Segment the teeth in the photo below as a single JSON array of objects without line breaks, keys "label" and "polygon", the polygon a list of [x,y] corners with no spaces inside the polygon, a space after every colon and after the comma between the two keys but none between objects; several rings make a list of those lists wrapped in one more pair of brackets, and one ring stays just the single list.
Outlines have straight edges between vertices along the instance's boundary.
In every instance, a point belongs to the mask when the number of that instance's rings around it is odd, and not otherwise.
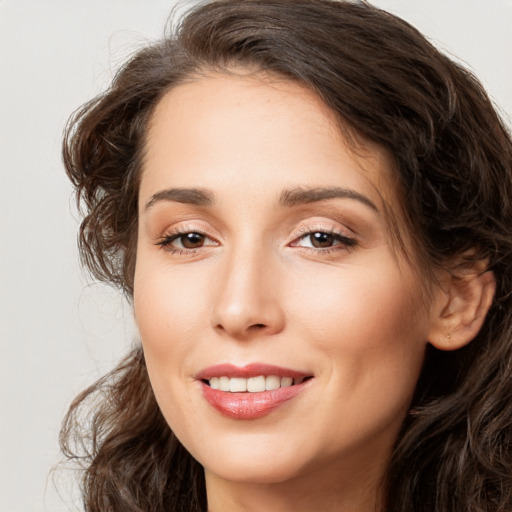
[{"label": "teeth", "polygon": [[281,379],[279,377],[275,376],[268,376],[265,381],[265,386],[266,390],[272,390],[280,388],[281,383]]},{"label": "teeth", "polygon": [[259,377],[255,377],[247,379],[247,391],[252,392],[260,392],[265,391],[266,387],[266,380],[264,376],[257,376]]},{"label": "teeth", "polygon": [[[209,382],[212,389],[218,389],[227,392],[260,392],[278,389],[281,387],[288,387],[294,385],[294,379],[289,377],[267,376],[262,376],[252,377],[247,379],[243,378],[230,378],[225,376],[219,377],[212,377]],[[303,381],[303,378],[298,378],[295,383],[299,383]]]},{"label": "teeth", "polygon": [[227,377],[220,377],[219,380],[219,389],[222,391],[230,391],[230,379]]},{"label": "teeth", "polygon": [[229,391],[232,392],[246,392],[247,390],[247,379],[241,378],[231,378],[229,381]]},{"label": "teeth", "polygon": [[285,377],[281,378],[281,387],[287,387],[292,386],[293,382],[293,379],[288,377]]}]

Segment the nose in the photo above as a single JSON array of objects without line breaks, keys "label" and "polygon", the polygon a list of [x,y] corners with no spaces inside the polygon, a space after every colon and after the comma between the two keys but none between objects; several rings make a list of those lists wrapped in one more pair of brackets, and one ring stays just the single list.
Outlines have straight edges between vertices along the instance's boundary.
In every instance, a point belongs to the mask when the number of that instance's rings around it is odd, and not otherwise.
[{"label": "nose", "polygon": [[215,289],[213,293],[213,305],[212,324],[215,330],[238,340],[246,340],[261,336],[276,334],[284,328],[285,320],[284,314],[279,296],[281,292],[279,284],[280,280],[278,264],[273,259],[271,255],[265,255],[262,251],[254,252],[242,250],[234,253],[222,263],[223,267],[218,274]]}]

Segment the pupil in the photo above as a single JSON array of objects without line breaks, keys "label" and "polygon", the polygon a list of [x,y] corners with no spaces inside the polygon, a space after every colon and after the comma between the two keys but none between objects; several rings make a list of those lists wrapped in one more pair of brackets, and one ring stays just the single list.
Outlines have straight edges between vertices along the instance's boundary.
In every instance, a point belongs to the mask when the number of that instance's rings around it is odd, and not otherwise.
[{"label": "pupil", "polygon": [[331,247],[334,242],[334,236],[330,234],[318,232],[317,233],[313,233],[310,237],[313,246],[319,248]]},{"label": "pupil", "polygon": [[188,233],[182,237],[182,243],[183,247],[191,249],[200,247],[203,245],[204,241],[204,235],[203,235],[199,233]]}]

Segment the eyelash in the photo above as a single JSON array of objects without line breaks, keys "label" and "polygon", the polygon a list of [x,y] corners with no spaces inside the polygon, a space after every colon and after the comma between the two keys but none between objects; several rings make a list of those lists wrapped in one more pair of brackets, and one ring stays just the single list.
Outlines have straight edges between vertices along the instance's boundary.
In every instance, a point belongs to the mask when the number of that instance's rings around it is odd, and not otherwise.
[{"label": "eyelash", "polygon": [[[348,237],[342,233],[331,228],[327,229],[321,227],[315,228],[307,227],[300,230],[294,234],[294,239],[289,245],[293,247],[300,247],[302,250],[311,251],[315,253],[327,254],[335,251],[352,249],[358,244],[356,239]],[[200,248],[217,246],[218,242],[210,238],[207,234],[200,230],[184,227],[172,231],[160,238],[156,243],[160,247],[167,252],[177,255],[188,255],[196,253]],[[209,240],[216,242],[196,248],[176,248],[171,245],[174,241],[189,234],[196,234],[204,237]],[[339,244],[323,248],[307,247],[299,245],[300,241],[315,234],[322,234],[332,236]]]},{"label": "eyelash", "polygon": [[[195,253],[198,249],[202,249],[204,246],[197,248],[178,248],[171,245],[174,241],[189,234],[195,234],[203,236],[206,239],[212,240],[207,234],[200,230],[194,229],[189,229],[187,226],[171,231],[163,236],[157,241],[156,245],[160,246],[163,250],[172,254],[181,255],[187,255]],[[212,247],[218,244],[217,243],[209,245],[205,247]]]},{"label": "eyelash", "polygon": [[[357,246],[358,243],[356,239],[347,236],[341,232],[334,229],[319,226],[317,227],[308,227],[300,229],[294,236],[294,239],[290,245],[293,247],[299,247],[303,250],[310,251],[314,253],[328,254],[340,250],[348,250]],[[300,241],[315,234],[320,234],[332,236],[339,244],[324,248],[306,247],[298,245]]]}]

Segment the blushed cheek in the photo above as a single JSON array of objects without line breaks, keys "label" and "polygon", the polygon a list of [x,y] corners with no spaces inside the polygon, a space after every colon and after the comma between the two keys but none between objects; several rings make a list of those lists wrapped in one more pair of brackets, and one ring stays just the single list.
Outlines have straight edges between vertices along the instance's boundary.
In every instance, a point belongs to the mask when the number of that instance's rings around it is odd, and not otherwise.
[{"label": "blushed cheek", "polygon": [[134,289],[134,305],[135,317],[139,330],[146,359],[150,365],[152,359],[165,357],[169,350],[169,336],[172,329],[173,311],[172,296],[165,292],[164,282],[153,273],[147,272],[143,261],[139,261],[135,276]]},{"label": "blushed cheek", "polygon": [[379,265],[341,269],[337,272],[325,273],[317,272],[315,276],[302,281],[300,287],[296,287],[292,297],[292,309],[301,313],[301,322],[312,342],[320,349],[347,367],[352,363],[357,367],[379,365],[379,358],[386,357],[393,365],[393,353],[398,363],[409,356],[417,366],[417,359],[421,360],[426,342],[425,315],[421,312],[422,306],[421,295],[414,283],[398,273],[395,263],[385,265],[385,258],[381,258]]},{"label": "blushed cheek", "polygon": [[160,408],[167,421],[176,421],[173,416],[178,395],[176,394],[183,376],[181,363],[186,353],[186,349],[180,339],[176,339],[176,330],[180,320],[179,301],[174,300],[174,296],[170,293],[161,273],[147,273],[142,267],[136,274],[134,296],[134,303],[135,315],[139,330],[150,381]]},{"label": "blushed cheek", "polygon": [[205,290],[195,281],[172,272],[167,268],[162,268],[156,272],[152,266],[148,272],[143,266],[136,274],[134,298],[135,315],[144,348],[148,358],[153,356],[163,362],[172,360],[173,364],[183,359],[189,349],[199,325],[204,319],[204,314],[201,307],[201,297]]},{"label": "blushed cheek", "polygon": [[[337,384],[336,401],[344,403],[354,416],[353,420],[358,429],[369,430],[397,422],[397,429],[408,409],[421,369],[426,343],[421,322],[416,321],[415,298],[408,287],[396,285],[397,280],[387,280],[370,279],[351,286],[346,282],[347,289],[346,300],[331,294],[325,298],[324,310],[317,310],[318,323],[323,323],[323,336],[317,338],[322,350],[330,355],[333,381]],[[333,311],[338,313],[337,318]]]}]

